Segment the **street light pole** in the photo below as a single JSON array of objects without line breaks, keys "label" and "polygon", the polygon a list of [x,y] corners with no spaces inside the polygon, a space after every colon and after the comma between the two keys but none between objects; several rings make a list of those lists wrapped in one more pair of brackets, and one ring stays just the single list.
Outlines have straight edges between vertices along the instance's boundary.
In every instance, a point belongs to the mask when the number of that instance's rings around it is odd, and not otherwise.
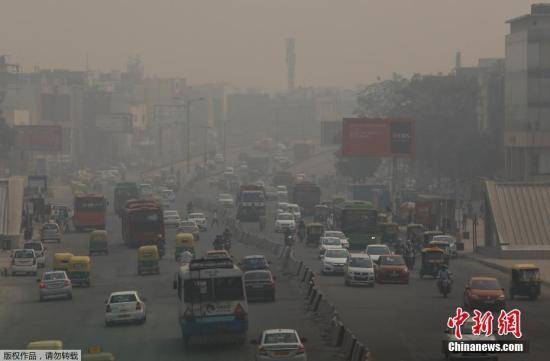
[{"label": "street light pole", "polygon": [[186,144],[187,142],[186,148],[187,146],[186,156],[187,170],[188,174],[191,172],[190,167],[191,158],[190,151],[190,125],[191,121],[190,116],[190,108],[192,103],[196,101],[200,101],[204,100],[203,96],[198,98],[192,98],[186,99],[185,103],[186,113]]}]

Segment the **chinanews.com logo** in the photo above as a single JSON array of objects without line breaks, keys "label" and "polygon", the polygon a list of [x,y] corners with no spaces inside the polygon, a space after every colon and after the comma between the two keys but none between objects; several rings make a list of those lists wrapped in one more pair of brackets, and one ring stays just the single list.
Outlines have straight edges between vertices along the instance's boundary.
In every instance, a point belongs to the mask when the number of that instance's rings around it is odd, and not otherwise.
[{"label": "chinanews.com logo", "polygon": [[509,311],[501,310],[497,316],[490,311],[481,312],[477,309],[473,310],[472,314],[458,307],[454,316],[448,318],[447,323],[447,338],[443,343],[443,351],[445,354],[452,353],[481,353],[485,354],[502,353],[524,353],[528,352],[528,341],[523,338],[521,319],[521,311],[517,309],[513,309]]}]

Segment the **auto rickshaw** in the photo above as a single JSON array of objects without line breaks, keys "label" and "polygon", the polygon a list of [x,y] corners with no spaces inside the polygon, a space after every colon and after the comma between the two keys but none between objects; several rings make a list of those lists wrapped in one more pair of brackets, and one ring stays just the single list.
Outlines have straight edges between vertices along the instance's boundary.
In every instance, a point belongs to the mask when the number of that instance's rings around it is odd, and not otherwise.
[{"label": "auto rickshaw", "polygon": [[320,223],[310,223],[306,225],[306,245],[312,244],[317,245],[318,245],[321,237],[324,231],[324,226]]},{"label": "auto rickshaw", "polygon": [[414,243],[419,241],[422,239],[425,229],[424,225],[411,223],[407,225],[406,236],[407,240],[411,240]]},{"label": "auto rickshaw", "polygon": [[68,266],[68,275],[72,282],[73,286],[81,286],[90,287],[90,278],[91,262],[90,257],[86,256],[74,256],[70,258]]},{"label": "auto rickshaw", "polygon": [[187,251],[191,252],[191,253],[195,254],[194,242],[194,238],[192,234],[190,233],[179,233],[176,235],[175,244],[175,257],[176,261],[179,261],[180,255],[182,252]]},{"label": "auto rickshaw", "polygon": [[330,213],[330,210],[328,206],[324,204],[319,204],[315,206],[314,211],[314,221],[317,222],[322,223],[326,222],[327,219]]},{"label": "auto rickshaw", "polygon": [[55,271],[57,270],[68,271],[69,260],[74,256],[72,253],[64,252],[54,253],[52,269]]},{"label": "auto rickshaw", "polygon": [[142,246],[138,248],[138,257],[137,272],[139,276],[145,273],[153,273],[160,274],[159,259],[159,253],[158,249],[156,245],[149,245],[147,246]]},{"label": "auto rickshaw", "polygon": [[389,244],[393,244],[398,242],[399,240],[399,227],[397,223],[389,222],[385,223],[379,224],[379,228],[381,235],[381,241],[384,243]]},{"label": "auto rickshaw", "polygon": [[433,239],[433,237],[438,235],[442,235],[445,234],[441,231],[437,231],[433,230],[435,231],[426,231],[423,233],[423,237],[422,246],[427,248],[429,244]]},{"label": "auto rickshaw", "polygon": [[422,261],[420,271],[420,276],[421,280],[425,275],[433,276],[431,277],[436,278],[439,270],[443,264],[446,264],[446,260],[445,253],[442,249],[438,248],[424,248],[421,252]]},{"label": "auto rickshaw", "polygon": [[63,341],[59,340],[42,340],[40,341],[33,341],[28,343],[26,349],[29,350],[63,350],[64,346]]},{"label": "auto rickshaw", "polygon": [[541,294],[541,280],[539,267],[534,264],[514,264],[511,270],[511,278],[509,290],[510,299],[513,299],[515,295],[526,296],[533,300],[535,300]]},{"label": "auto rickshaw", "polygon": [[108,248],[108,240],[107,231],[103,230],[95,230],[90,233],[89,238],[89,255],[91,256],[98,253],[101,254],[103,253],[107,255],[109,253]]},{"label": "auto rickshaw", "polygon": [[433,240],[429,242],[428,247],[429,248],[438,248],[443,250],[445,254],[445,260],[447,264],[449,263],[451,255],[450,244],[447,242],[439,240]]}]

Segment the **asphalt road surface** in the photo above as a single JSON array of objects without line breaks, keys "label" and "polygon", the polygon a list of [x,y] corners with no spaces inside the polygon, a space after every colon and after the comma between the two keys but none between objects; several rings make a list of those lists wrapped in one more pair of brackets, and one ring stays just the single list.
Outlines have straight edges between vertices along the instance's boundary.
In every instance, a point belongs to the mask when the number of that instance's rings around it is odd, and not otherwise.
[{"label": "asphalt road surface", "polygon": [[[177,319],[177,298],[171,284],[178,265],[173,258],[173,248],[174,230],[167,231],[167,255],[161,262],[161,275],[137,276],[137,251],[122,244],[119,219],[109,210],[107,229],[111,239],[109,256],[94,256],[92,260],[91,288],[74,288],[72,300],[53,300],[39,303],[36,279],[32,276],[0,277],[0,349],[24,348],[30,340],[59,339],[64,341],[66,348],[79,349],[99,345],[103,350],[114,353],[118,360],[254,360],[255,347],[247,343],[243,346],[197,347],[187,351],[184,347]],[[302,336],[307,338],[306,350],[312,360],[334,360],[333,350],[324,344],[317,326],[305,315],[302,299],[293,280],[277,275],[277,302],[249,303],[249,339],[255,338],[265,328],[296,328]],[[123,325],[106,328],[104,324],[104,302],[111,291],[138,290],[147,300],[147,322],[143,325]],[[60,244],[47,243],[47,264],[45,269],[51,269],[52,254],[57,251],[69,251],[75,254],[87,254],[87,234],[83,233],[69,233],[64,236]],[[211,248],[210,240],[214,238],[215,231],[202,233],[198,248],[199,255]],[[250,254],[258,254],[256,249],[246,249],[243,245],[235,244],[231,253],[237,258]],[[183,212],[183,200],[179,199],[176,204],[178,211]]]}]

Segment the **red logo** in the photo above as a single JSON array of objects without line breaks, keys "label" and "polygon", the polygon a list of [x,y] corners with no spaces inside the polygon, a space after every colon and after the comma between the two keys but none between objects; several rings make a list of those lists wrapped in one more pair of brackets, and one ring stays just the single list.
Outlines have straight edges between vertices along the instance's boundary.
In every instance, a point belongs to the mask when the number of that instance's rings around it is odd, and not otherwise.
[{"label": "red logo", "polygon": [[[497,334],[501,336],[511,334],[518,339],[522,337],[521,324],[521,311],[517,309],[514,309],[508,312],[501,310],[497,320],[498,326]],[[490,310],[483,313],[478,310],[473,310],[474,314],[472,318],[473,323],[472,330],[472,335],[480,335],[491,336],[493,333],[493,325],[494,317]],[[458,340],[462,339],[461,327],[470,317],[471,314],[459,307],[457,307],[455,316],[448,318],[447,327],[454,329],[454,335]]]}]

